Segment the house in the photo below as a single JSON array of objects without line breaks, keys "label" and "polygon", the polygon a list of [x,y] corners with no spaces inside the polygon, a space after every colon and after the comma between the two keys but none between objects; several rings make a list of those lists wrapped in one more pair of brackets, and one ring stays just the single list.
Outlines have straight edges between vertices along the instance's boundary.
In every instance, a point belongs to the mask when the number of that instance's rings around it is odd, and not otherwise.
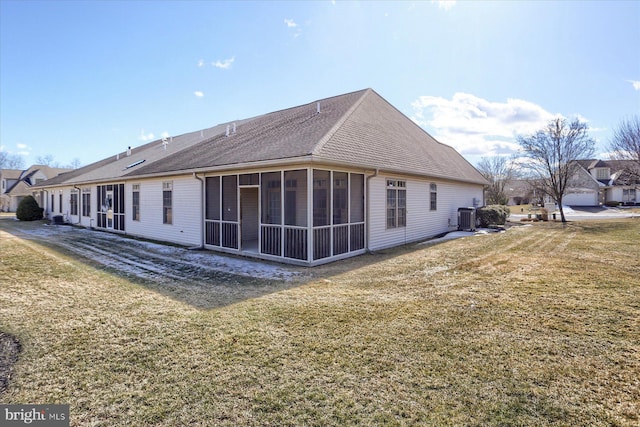
[{"label": "house", "polygon": [[636,177],[630,176],[627,171],[634,165],[632,160],[607,160],[589,159],[577,161],[579,168],[569,182],[568,189],[563,201],[564,205],[589,206],[596,206],[608,203],[620,203],[628,205],[636,205],[640,200],[637,196],[637,190],[640,190],[640,180]]},{"label": "house", "polygon": [[32,195],[31,187],[54,177],[63,172],[69,171],[71,169],[55,168],[45,165],[34,165],[25,170],[5,169],[0,169],[0,211],[5,212],[15,212],[20,202],[25,196]]},{"label": "house", "polygon": [[60,215],[73,224],[185,245],[303,265],[314,265],[427,238],[457,228],[457,208],[482,205],[484,179],[474,167],[452,148],[437,141],[370,88],[263,115],[156,141],[132,148],[90,165],[60,175],[39,185],[48,215]]},{"label": "house", "polygon": [[[637,167],[637,163],[632,160],[609,160],[587,159],[574,161],[577,166],[575,173],[569,179],[566,192],[563,198],[563,204],[567,206],[599,206],[605,204],[612,204],[635,205],[640,203],[640,172],[633,172]],[[542,198],[540,194],[536,198],[535,191],[535,180],[515,180],[507,183],[506,190],[510,205],[526,204]]]}]

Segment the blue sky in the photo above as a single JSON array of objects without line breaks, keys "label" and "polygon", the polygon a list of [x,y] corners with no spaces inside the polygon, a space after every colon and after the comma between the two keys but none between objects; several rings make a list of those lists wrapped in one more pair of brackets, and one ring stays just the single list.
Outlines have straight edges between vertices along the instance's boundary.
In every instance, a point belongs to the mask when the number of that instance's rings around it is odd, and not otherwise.
[{"label": "blue sky", "polygon": [[474,164],[483,156],[508,155],[516,150],[516,135],[534,132],[555,115],[585,119],[603,154],[613,130],[624,117],[640,113],[640,1],[484,2],[355,2],[329,1],[297,2],[43,1],[0,0],[0,150],[24,156],[26,166],[49,154],[62,166],[78,159],[84,165],[166,135],[176,135],[370,87],[442,142],[453,146]]}]

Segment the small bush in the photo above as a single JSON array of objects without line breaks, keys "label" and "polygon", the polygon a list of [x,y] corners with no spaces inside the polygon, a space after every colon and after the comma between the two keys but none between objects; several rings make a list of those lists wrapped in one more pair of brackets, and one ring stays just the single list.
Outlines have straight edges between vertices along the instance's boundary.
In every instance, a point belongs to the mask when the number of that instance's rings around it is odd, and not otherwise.
[{"label": "small bush", "polygon": [[33,196],[25,196],[20,202],[16,212],[16,216],[18,220],[24,221],[28,221],[39,220],[43,218],[43,213],[44,209],[39,207],[38,203]]},{"label": "small bush", "polygon": [[490,205],[477,209],[477,217],[479,221],[481,227],[487,227],[490,225],[504,225],[506,221],[510,214],[510,210],[508,206],[500,205]]},{"label": "small bush", "polygon": [[605,201],[605,206],[610,207],[616,207],[620,205],[621,203],[617,201],[607,201],[606,203]]}]

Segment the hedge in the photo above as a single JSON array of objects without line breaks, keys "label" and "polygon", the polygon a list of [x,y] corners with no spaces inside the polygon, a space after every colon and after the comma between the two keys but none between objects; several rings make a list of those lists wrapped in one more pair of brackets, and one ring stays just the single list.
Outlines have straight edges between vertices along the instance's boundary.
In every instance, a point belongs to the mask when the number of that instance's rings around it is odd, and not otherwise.
[{"label": "hedge", "polygon": [[504,225],[506,221],[510,214],[510,210],[508,206],[502,205],[490,205],[477,209],[477,217],[479,221],[480,227],[487,227],[490,225]]}]

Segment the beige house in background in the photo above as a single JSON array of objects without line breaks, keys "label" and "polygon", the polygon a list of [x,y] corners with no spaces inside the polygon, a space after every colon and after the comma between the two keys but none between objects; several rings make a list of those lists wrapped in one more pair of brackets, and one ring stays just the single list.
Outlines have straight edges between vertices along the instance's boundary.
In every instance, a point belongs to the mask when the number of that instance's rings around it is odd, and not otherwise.
[{"label": "beige house in background", "polygon": [[[55,177],[61,173],[70,171],[72,169],[60,168],[54,168],[44,165],[34,165],[25,170],[7,169],[0,169],[0,212],[15,212],[21,200],[25,197],[34,193],[32,187],[47,180]],[[44,207],[43,200],[37,200],[41,207]]]}]

